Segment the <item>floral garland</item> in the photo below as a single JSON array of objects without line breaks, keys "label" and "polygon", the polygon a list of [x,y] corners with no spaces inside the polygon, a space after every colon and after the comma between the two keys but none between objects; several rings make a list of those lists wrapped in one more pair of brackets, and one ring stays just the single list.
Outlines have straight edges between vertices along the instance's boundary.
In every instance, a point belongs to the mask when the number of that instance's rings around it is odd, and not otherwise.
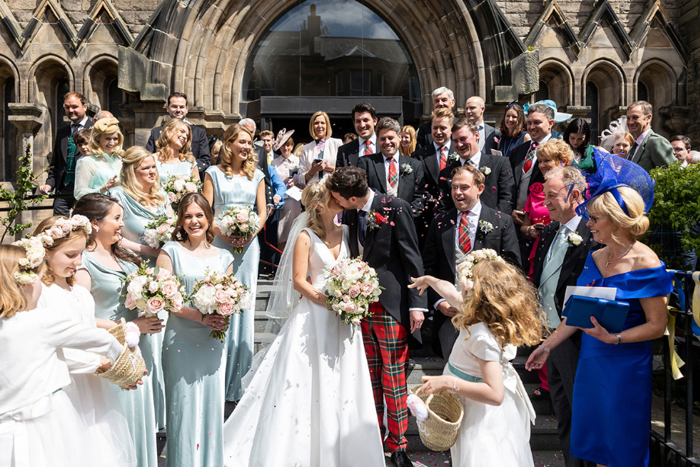
[{"label": "floral garland", "polygon": [[24,248],[26,257],[19,259],[19,263],[20,271],[14,273],[14,279],[18,284],[23,285],[34,283],[38,281],[38,275],[33,270],[43,263],[45,255],[45,250],[43,242],[40,237],[30,237],[17,241],[12,244]]},{"label": "floral garland", "polygon": [[38,235],[38,236],[47,247],[53,245],[54,241],[68,236],[73,231],[82,230],[89,236],[92,232],[92,227],[88,218],[81,215],[76,215],[68,218],[59,217],[52,227]]},{"label": "floral garland", "polygon": [[495,250],[491,249],[481,249],[469,253],[461,264],[457,265],[457,271],[459,282],[464,290],[469,291],[473,290],[474,284],[472,280],[473,276],[473,272],[472,272],[474,265],[483,260],[488,260],[504,262],[503,258],[499,256]]}]

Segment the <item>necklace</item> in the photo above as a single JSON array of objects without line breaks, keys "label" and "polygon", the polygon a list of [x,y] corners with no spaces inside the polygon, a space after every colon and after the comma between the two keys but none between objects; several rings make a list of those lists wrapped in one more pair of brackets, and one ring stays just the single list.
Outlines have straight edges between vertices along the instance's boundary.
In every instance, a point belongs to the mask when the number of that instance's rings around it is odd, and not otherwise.
[{"label": "necklace", "polygon": [[625,252],[623,253],[615,259],[613,260],[608,260],[606,263],[605,268],[606,268],[611,264],[619,260],[627,254],[631,249],[635,242],[632,242]]}]

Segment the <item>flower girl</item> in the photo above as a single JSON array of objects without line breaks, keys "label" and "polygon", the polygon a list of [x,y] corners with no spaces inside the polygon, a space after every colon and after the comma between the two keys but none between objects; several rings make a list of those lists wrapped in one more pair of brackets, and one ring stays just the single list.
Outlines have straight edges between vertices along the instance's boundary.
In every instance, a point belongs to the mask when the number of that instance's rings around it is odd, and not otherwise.
[{"label": "flower girl", "polygon": [[423,291],[430,286],[459,311],[452,321],[460,333],[442,376],[424,376],[422,390],[429,394],[449,390],[458,395],[464,407],[464,416],[456,443],[451,449],[453,467],[489,467],[534,466],[529,444],[530,424],[535,418],[535,413],[521,380],[510,362],[516,356],[516,345],[536,345],[541,340],[542,324],[534,289],[516,268],[504,262],[485,258],[472,265],[470,280],[462,279],[463,293],[459,293],[451,283],[428,276],[418,277],[410,287],[418,287]]},{"label": "flower girl", "polygon": [[[104,357],[77,349],[66,348],[62,351],[71,376],[71,383],[64,390],[88,430],[89,437],[85,441],[95,447],[100,454],[100,465],[114,467],[136,466],[136,456],[123,409],[114,394],[109,382],[95,375],[98,369],[103,371],[111,363]],[[34,231],[34,237],[41,239],[46,251],[46,269],[42,278],[43,286],[37,308],[63,309],[76,323],[81,322],[91,327],[96,327],[94,299],[88,290],[74,283],[76,268],[82,264],[81,257],[92,230],[90,222],[85,216],[76,215],[69,219],[62,216],[56,216],[43,220]]]},{"label": "flower girl", "polygon": [[0,245],[0,347],[4,357],[0,359],[0,465],[15,467],[69,467],[102,465],[93,446],[84,440],[88,439],[85,427],[62,388],[70,384],[69,368],[60,356],[60,348],[67,347],[85,350],[106,356],[111,363],[119,357],[123,347],[107,331],[75,322],[62,310],[36,308],[42,287],[40,283],[45,252],[39,238],[21,240],[18,245]]}]

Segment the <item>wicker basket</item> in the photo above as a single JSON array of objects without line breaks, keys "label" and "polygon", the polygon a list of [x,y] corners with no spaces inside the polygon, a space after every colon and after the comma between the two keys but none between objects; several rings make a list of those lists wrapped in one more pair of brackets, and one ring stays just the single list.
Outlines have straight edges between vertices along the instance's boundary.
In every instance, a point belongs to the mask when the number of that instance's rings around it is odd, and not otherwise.
[{"label": "wicker basket", "polygon": [[422,385],[411,388],[411,393],[419,397],[425,404],[428,410],[429,415],[427,420],[423,421],[417,421],[421,440],[426,447],[433,451],[444,451],[448,450],[455,444],[464,414],[464,409],[462,404],[457,396],[447,391],[429,395],[420,391]]},{"label": "wicker basket", "polygon": [[136,385],[137,381],[143,378],[146,367],[145,362],[138,346],[131,348],[126,344],[126,321],[122,318],[120,324],[108,331],[123,345],[123,351],[107,372],[97,372],[98,376],[102,377],[121,387],[128,387]]}]

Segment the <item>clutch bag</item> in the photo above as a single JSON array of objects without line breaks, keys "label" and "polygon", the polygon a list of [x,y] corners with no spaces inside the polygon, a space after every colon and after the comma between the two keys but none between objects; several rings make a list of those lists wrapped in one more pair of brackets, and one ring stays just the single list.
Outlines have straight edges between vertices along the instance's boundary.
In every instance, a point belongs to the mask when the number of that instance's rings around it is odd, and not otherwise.
[{"label": "clutch bag", "polygon": [[561,314],[567,318],[566,325],[584,328],[594,328],[589,317],[594,316],[600,325],[610,332],[617,333],[622,331],[629,311],[629,303],[621,301],[612,300],[574,295],[571,295],[567,301]]}]

